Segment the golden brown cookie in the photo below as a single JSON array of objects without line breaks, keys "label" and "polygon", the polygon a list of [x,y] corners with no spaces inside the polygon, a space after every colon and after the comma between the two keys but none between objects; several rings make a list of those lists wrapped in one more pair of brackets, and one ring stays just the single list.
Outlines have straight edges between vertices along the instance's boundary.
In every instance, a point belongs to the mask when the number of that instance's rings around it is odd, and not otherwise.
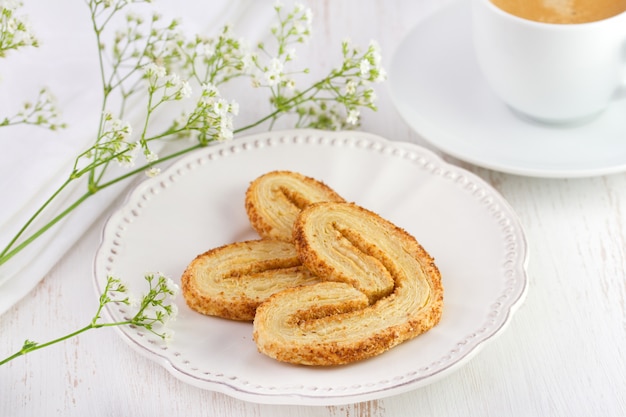
[{"label": "golden brown cookie", "polygon": [[245,208],[252,226],[262,238],[269,238],[287,241],[292,241],[292,225],[301,210],[313,203],[324,201],[345,201],[335,191],[322,182],[295,172],[287,171],[272,171],[257,178],[252,182],[247,190],[245,198]]},{"label": "golden brown cookie", "polygon": [[276,240],[262,239],[229,244],[208,251],[198,256],[188,265],[181,278],[183,296],[190,308],[204,314],[236,320],[253,320],[257,306],[272,294],[294,286],[311,284],[318,281],[299,261],[293,244]]},{"label": "golden brown cookie", "polygon": [[338,365],[365,359],[379,354],[430,329],[440,321],[443,304],[443,290],[440,273],[432,258],[410,234],[374,213],[351,203],[327,203],[313,204],[302,211],[294,225],[294,242],[302,264],[326,282],[290,289],[274,294],[258,307],[254,321],[254,335],[259,351],[280,361],[306,365]]}]

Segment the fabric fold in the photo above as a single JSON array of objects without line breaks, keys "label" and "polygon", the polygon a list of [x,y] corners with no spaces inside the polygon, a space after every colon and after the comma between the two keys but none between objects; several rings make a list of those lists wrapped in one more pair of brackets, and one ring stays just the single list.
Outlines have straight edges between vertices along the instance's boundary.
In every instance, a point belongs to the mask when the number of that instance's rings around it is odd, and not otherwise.
[{"label": "fabric fold", "polygon": [[[61,121],[68,123],[68,128],[52,132],[39,127],[27,126],[0,127],[0,251],[27,220],[68,176],[76,156],[93,143],[101,110],[101,93],[95,39],[90,23],[89,10],[82,2],[74,0],[61,0],[53,2],[35,0],[26,3],[19,11],[19,15],[26,15],[41,46],[14,51],[4,58],[0,67],[0,117],[16,113],[23,101],[32,100],[43,86],[48,87],[56,97]],[[77,209],[0,268],[0,315],[6,311],[28,293],[81,237],[91,225],[107,211],[118,197],[128,189],[133,182],[126,181],[92,195]],[[178,2],[156,2],[139,10],[148,13],[156,11],[166,19],[180,19],[184,32],[213,35],[226,23],[232,24],[237,32],[257,43],[262,28],[268,29],[273,10],[271,5],[265,2],[219,0],[208,3],[191,0]],[[85,182],[77,181],[53,203],[57,210],[85,193]],[[53,217],[55,209],[46,211],[37,223],[42,226]]]}]

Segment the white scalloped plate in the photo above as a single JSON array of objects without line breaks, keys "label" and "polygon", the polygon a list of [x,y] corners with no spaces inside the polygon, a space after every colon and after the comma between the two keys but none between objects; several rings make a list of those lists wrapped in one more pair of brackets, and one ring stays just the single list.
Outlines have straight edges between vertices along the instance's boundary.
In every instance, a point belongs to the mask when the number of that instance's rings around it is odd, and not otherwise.
[{"label": "white scalloped plate", "polygon": [[[243,195],[250,181],[266,172],[278,169],[294,170],[326,182],[345,198],[377,212],[413,234],[435,258],[445,283],[444,310],[441,322],[430,331],[375,358],[346,366],[323,368],[295,366],[279,363],[257,352],[250,324],[203,316],[187,308],[181,295],[178,299],[179,316],[170,326],[175,338],[167,345],[138,328],[118,328],[124,340],[138,351],[162,365],[176,377],[191,384],[253,402],[279,404],[337,405],[381,398],[419,388],[459,368],[487,342],[502,331],[525,296],[527,248],[523,231],[514,212],[496,191],[477,176],[445,162],[429,151],[411,144],[391,141],[367,133],[300,130],[261,134],[211,146],[184,157],[165,172],[140,184],[107,222],[95,261],[95,286],[99,293],[109,273],[127,281],[130,291],[140,295],[145,289],[144,273],[159,271],[177,281],[186,266],[196,255],[218,245],[256,237],[246,218]],[[121,319],[126,313],[124,306],[112,306],[108,311],[112,319]]]}]

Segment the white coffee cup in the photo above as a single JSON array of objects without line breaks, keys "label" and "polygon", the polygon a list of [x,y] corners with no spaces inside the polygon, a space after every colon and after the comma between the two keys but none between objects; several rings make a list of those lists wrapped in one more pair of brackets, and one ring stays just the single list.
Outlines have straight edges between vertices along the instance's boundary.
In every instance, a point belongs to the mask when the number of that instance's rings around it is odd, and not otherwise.
[{"label": "white coffee cup", "polygon": [[489,0],[472,0],[473,41],[479,65],[488,83],[496,94],[516,112],[538,121],[555,124],[585,121],[602,112],[621,89],[626,87],[626,12],[601,20],[588,23],[560,24],[536,22],[515,16],[500,9]]}]

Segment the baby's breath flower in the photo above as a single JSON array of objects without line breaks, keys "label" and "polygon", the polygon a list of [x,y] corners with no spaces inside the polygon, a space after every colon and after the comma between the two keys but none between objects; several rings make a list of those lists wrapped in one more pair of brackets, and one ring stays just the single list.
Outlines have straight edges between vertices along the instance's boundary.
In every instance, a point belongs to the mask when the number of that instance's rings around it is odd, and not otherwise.
[{"label": "baby's breath flower", "polygon": [[167,87],[178,89],[182,86],[182,81],[179,75],[175,73],[171,74],[170,74],[168,79],[165,84],[166,88]]},{"label": "baby's breath flower", "polygon": [[229,111],[232,115],[237,116],[239,113],[239,103],[238,103],[233,100],[230,104],[229,107]]},{"label": "baby's breath flower", "polygon": [[144,155],[145,157],[147,162],[150,163],[156,162],[159,158],[158,154],[153,152],[148,149],[145,149],[144,151]]},{"label": "baby's breath flower", "polygon": [[242,66],[241,70],[245,71],[252,67],[253,63],[257,59],[256,55],[252,53],[247,50],[247,47],[244,47],[244,53],[243,53],[240,61]]},{"label": "baby's breath flower", "polygon": [[77,159],[76,165],[80,159],[84,158],[92,160],[113,160],[123,167],[130,168],[134,166],[138,150],[141,146],[137,143],[129,142],[132,132],[132,127],[130,123],[115,117],[110,111],[105,111],[102,116],[102,124],[101,131],[95,145]]},{"label": "baby's breath flower", "polygon": [[355,125],[357,124],[359,120],[360,112],[356,109],[351,109],[348,113],[348,115],[346,119],[346,122],[351,125]]},{"label": "baby's breath flower", "polygon": [[111,130],[113,130],[117,131],[122,129],[124,124],[124,123],[121,119],[115,118],[111,115],[108,125]]},{"label": "baby's breath flower", "polygon": [[214,84],[210,83],[204,83],[202,86],[202,94],[207,96],[214,97],[220,94],[217,88]]},{"label": "baby's breath flower", "polygon": [[164,330],[160,336],[161,336],[165,344],[168,345],[171,343],[174,338],[175,333],[173,330],[169,329],[165,330]]},{"label": "baby's breath flower", "polygon": [[230,107],[228,103],[225,99],[224,99],[219,98],[221,99],[219,99],[213,103],[213,111],[218,117],[222,117],[228,114]]},{"label": "baby's breath flower", "polygon": [[387,74],[385,69],[383,68],[379,68],[378,70],[378,74],[374,80],[375,82],[379,83],[385,81],[387,78]]},{"label": "baby's breath flower", "polygon": [[357,89],[357,84],[354,80],[350,79],[349,79],[345,87],[345,94],[348,95],[353,95],[356,93]]},{"label": "baby's breath flower", "polygon": [[220,119],[220,127],[219,131],[218,140],[231,140],[233,137],[233,130],[232,117],[227,116]]},{"label": "baby's breath flower", "polygon": [[353,47],[349,39],[345,39],[340,46],[344,58],[342,65],[331,71],[329,76],[307,89],[300,91],[296,88],[296,80],[295,76],[298,72],[307,74],[308,68],[297,72],[287,68],[296,57],[296,51],[293,46],[299,43],[305,43],[311,33],[312,11],[301,4],[296,4],[292,11],[283,10],[282,5],[276,9],[279,16],[278,22],[271,31],[276,41],[278,54],[272,54],[263,43],[258,45],[259,49],[271,58],[264,65],[257,56],[252,60],[253,66],[250,76],[253,87],[265,87],[271,89],[272,93],[270,101],[275,108],[276,116],[271,118],[271,125],[281,114],[290,113],[297,117],[296,126],[326,129],[340,129],[351,128],[359,124],[362,107],[375,109],[373,90],[367,85],[372,82],[380,82],[386,78],[386,74],[381,65],[380,48],[376,42],[370,42],[364,53]]},{"label": "baby's breath flower", "polygon": [[[132,294],[128,294],[128,290],[125,284],[119,279],[109,275],[99,299],[99,306],[88,325],[67,335],[45,343],[38,343],[27,339],[23,344],[21,349],[14,354],[0,361],[0,366],[18,357],[50,345],[61,342],[89,330],[105,327],[120,326],[125,326],[129,325],[142,328],[167,342],[171,342],[175,332],[165,326],[176,318],[178,310],[175,300],[178,293],[178,285],[161,274],[146,274],[144,277],[148,285],[148,290],[144,296],[139,299]],[[102,310],[110,303],[126,305],[133,311],[119,321],[106,323],[102,321]]]},{"label": "baby's breath flower", "polygon": [[191,97],[192,93],[192,90],[190,85],[188,81],[183,81],[180,87],[180,91],[179,89],[180,94],[183,98],[187,98]]},{"label": "baby's breath flower", "polygon": [[127,298],[127,304],[132,308],[138,308],[140,305],[140,299],[135,296],[134,294],[130,294]]},{"label": "baby's breath flower", "polygon": [[269,67],[265,69],[265,74],[264,74],[267,85],[271,86],[275,86],[280,82],[283,75],[283,63],[277,58],[272,58],[270,62]]},{"label": "baby's breath flower", "polygon": [[359,66],[360,76],[365,79],[368,79],[370,76],[371,65],[368,59],[362,59],[360,62]]},{"label": "baby's breath flower", "polygon": [[208,43],[204,43],[206,44],[202,44],[201,52],[200,53],[206,58],[212,58],[215,54],[216,53],[215,48],[212,44]]},{"label": "baby's breath flower", "polygon": [[133,168],[139,152],[140,147],[135,142],[131,144],[125,144],[125,150],[121,153],[115,158],[119,165],[124,168]]},{"label": "baby's breath flower", "polygon": [[128,22],[132,22],[138,24],[136,25],[140,25],[144,23],[144,18],[140,15],[136,13],[132,12],[130,12],[126,15],[126,19]]},{"label": "baby's breath flower", "polygon": [[308,29],[309,30],[307,26],[300,21],[295,21],[293,26],[296,34],[301,35],[307,34]]},{"label": "baby's breath flower", "polygon": [[22,7],[23,3],[19,0],[3,0],[1,1],[0,2],[0,7],[7,9],[11,9],[14,10],[20,8],[18,7]]},{"label": "baby's breath flower", "polygon": [[359,64],[360,76],[364,81],[381,82],[386,79],[386,71],[381,66],[380,46],[373,40],[369,45]]},{"label": "baby's breath flower", "polygon": [[172,297],[176,297],[178,294],[180,290],[179,286],[170,278],[166,278],[166,280],[164,284],[163,284],[167,289]]},{"label": "baby's breath flower", "polygon": [[290,48],[287,52],[285,59],[287,61],[291,61],[296,59],[296,52],[295,48]]},{"label": "baby's breath flower", "polygon": [[372,62],[372,66],[379,67],[382,59],[382,57],[379,51],[380,51],[380,47],[376,41],[371,41],[368,48],[368,54],[369,58]]},{"label": "baby's breath flower", "polygon": [[129,122],[116,118],[112,116],[108,116],[111,117],[106,121],[104,131],[105,136],[109,136],[112,138],[116,139],[116,142],[123,141],[130,137],[132,133],[132,127]]},{"label": "baby's breath flower", "polygon": [[58,121],[59,117],[56,100],[55,98],[47,88],[41,88],[35,102],[28,102],[23,103],[21,109],[14,115],[0,120],[0,127],[21,124],[26,124],[46,128],[53,131],[58,129],[65,128],[66,124]]},{"label": "baby's breath flower", "polygon": [[4,1],[0,3],[0,57],[5,56],[7,51],[12,50],[16,50],[28,46],[32,46],[37,47],[39,44],[38,40],[33,33],[30,25],[25,16],[16,16],[16,12],[24,5],[21,1]]},{"label": "baby's breath flower", "polygon": [[304,19],[307,24],[308,25],[310,26],[312,22],[313,18],[313,13],[311,9],[310,8],[306,8],[304,12]]},{"label": "baby's breath flower", "polygon": [[145,67],[145,74],[147,77],[151,77],[162,78],[166,76],[167,72],[165,67],[158,65],[153,62],[149,62]]},{"label": "baby's breath flower", "polygon": [[[360,122],[363,108],[375,109],[375,95],[370,83],[386,80],[378,45],[373,41],[363,53],[347,40],[341,43],[342,62],[325,76],[301,88],[297,76],[308,73],[308,68],[294,68],[298,46],[305,43],[312,33],[312,11],[299,3],[291,11],[278,2],[274,4],[277,20],[267,44],[259,44],[252,48],[243,40],[236,38],[227,24],[215,37],[199,36],[187,37],[179,27],[180,21],[165,22],[157,13],[146,19],[130,12],[122,23],[124,27],[114,32],[108,22],[121,21],[111,17],[130,4],[148,0],[86,0],[97,40],[98,57],[103,64],[101,74],[103,97],[101,108],[108,108],[111,103],[121,103],[118,108],[103,114],[97,129],[93,146],[76,158],[70,179],[87,178],[88,196],[122,180],[131,174],[143,172],[149,176],[159,175],[159,163],[214,141],[232,139],[235,134],[268,122],[270,130],[278,118],[289,115],[295,118],[294,126],[333,129],[353,128]],[[173,284],[160,274],[152,274],[146,277],[151,289],[139,302],[131,323],[166,338],[166,333],[157,327],[177,312],[171,299],[177,292]],[[239,104],[221,96],[219,88],[224,84],[238,77],[249,77],[253,86],[268,89],[272,110],[259,120],[234,130],[234,118],[239,112]],[[27,28],[15,16],[14,9],[0,20],[0,57],[8,48],[28,45]],[[152,149],[154,144],[177,136],[184,137],[195,143],[173,154],[157,155]],[[159,131],[153,122],[157,109],[163,106],[174,106],[174,116],[165,130]],[[130,167],[134,165],[141,149],[145,160],[141,166],[116,178],[104,171],[114,162]],[[134,133],[125,115],[130,103],[144,103],[142,117],[135,126],[139,131]],[[12,242],[19,242],[35,238],[47,230],[25,228],[26,232],[20,231]],[[10,243],[0,254],[0,266],[22,248]],[[29,103],[20,116],[25,120],[31,110],[42,106]],[[128,296],[116,301],[133,306],[137,303]],[[10,0],[0,0],[0,7],[13,4]],[[42,94],[42,103],[50,103],[48,94]],[[108,296],[102,299],[103,305],[113,299],[106,290]],[[32,342],[24,345],[28,349],[38,345]],[[187,103],[177,103],[191,97],[195,98]],[[58,218],[62,218],[72,210],[66,210]],[[202,86],[193,92],[192,85]],[[0,117],[0,126],[7,124]]]},{"label": "baby's breath flower", "polygon": [[367,88],[363,93],[363,99],[358,103],[365,106],[369,106],[374,105],[375,102],[377,98],[376,94],[374,90],[370,88]]}]

